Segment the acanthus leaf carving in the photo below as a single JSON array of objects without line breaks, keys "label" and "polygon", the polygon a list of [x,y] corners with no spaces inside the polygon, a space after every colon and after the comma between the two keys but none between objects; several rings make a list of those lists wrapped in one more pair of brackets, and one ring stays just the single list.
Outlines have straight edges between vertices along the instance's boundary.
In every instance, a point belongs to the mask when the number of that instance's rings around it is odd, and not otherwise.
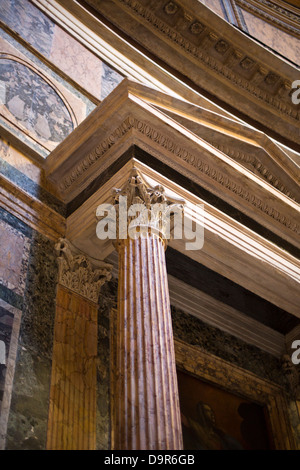
[{"label": "acanthus leaf carving", "polygon": [[[220,170],[204,161],[201,156],[193,154],[151,125],[132,116],[128,116],[114,132],[110,136],[114,136],[114,140],[110,137],[104,140],[105,144],[110,139],[113,141],[110,147],[122,136],[132,129],[134,129],[169,152],[182,160],[195,169],[206,175],[213,180],[246,201],[259,210],[297,234],[300,234],[300,225],[289,219],[284,215],[265,204],[255,195],[245,191],[244,187],[225,176]],[[88,169],[101,157],[106,153],[105,146],[102,142],[95,150],[88,155],[87,159],[88,165],[86,169]],[[71,189],[73,183],[82,174],[78,166],[76,170],[72,170],[73,180],[68,175],[61,185],[61,189],[66,192]],[[104,148],[100,155],[97,153],[99,147]]]},{"label": "acanthus leaf carving", "polygon": [[97,303],[100,289],[105,282],[111,280],[111,275],[112,265],[109,264],[102,261],[97,261],[97,267],[94,267],[88,257],[83,254],[76,253],[68,240],[64,238],[60,238],[55,247],[57,253],[58,271],[58,282],[65,287],[96,303]]},{"label": "acanthus leaf carving", "polygon": [[146,182],[140,172],[135,167],[130,171],[130,175],[122,189],[113,189],[113,195],[115,207],[117,211],[117,219],[119,219],[120,197],[126,197],[126,209],[129,210],[134,204],[138,204],[141,210],[137,216],[127,216],[129,226],[129,230],[145,232],[157,233],[165,242],[169,238],[167,233],[170,228],[168,224],[172,219],[175,212],[182,212],[184,201],[171,198],[166,196],[164,187],[160,185],[151,188]]}]

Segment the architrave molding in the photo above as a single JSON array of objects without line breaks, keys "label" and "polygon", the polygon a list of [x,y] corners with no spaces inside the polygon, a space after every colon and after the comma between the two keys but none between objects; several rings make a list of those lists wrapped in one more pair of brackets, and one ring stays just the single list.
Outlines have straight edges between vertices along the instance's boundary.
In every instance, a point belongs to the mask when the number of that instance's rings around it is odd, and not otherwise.
[{"label": "architrave molding", "polygon": [[168,116],[160,110],[134,94],[134,84],[125,80],[87,117],[85,121],[72,132],[48,157],[45,166],[46,174],[56,187],[64,201],[69,202],[84,190],[131,146],[136,145],[180,173],[224,200],[281,237],[283,236],[295,246],[300,247],[299,205],[241,165],[203,140],[181,124]]},{"label": "architrave molding", "polygon": [[114,248],[111,240],[100,241],[96,235],[96,211],[98,206],[103,203],[112,203],[112,189],[124,186],[133,167],[138,169],[151,186],[160,185],[165,186],[167,196],[186,201],[191,210],[186,214],[193,219],[192,212],[194,205],[204,204],[204,243],[201,250],[187,251],[185,247],[186,240],[171,240],[169,244],[171,247],[233,281],[299,318],[300,293],[299,289],[300,275],[300,264],[299,260],[267,240],[181,187],[136,159],[131,159],[103,185],[71,215],[67,219],[66,235],[77,248],[94,258],[105,259],[111,254]]},{"label": "architrave molding", "polygon": [[[172,306],[178,308],[187,313],[194,316],[202,321],[238,338],[247,343],[255,346],[264,351],[276,357],[280,358],[285,351],[285,336],[271,328],[227,305],[219,301],[200,290],[190,286],[184,282],[168,274],[168,282],[170,298],[170,302]],[[113,265],[112,273],[113,277],[118,278],[118,256],[115,250],[108,256],[107,261]]]},{"label": "architrave molding", "polygon": [[[151,83],[156,89],[167,91],[174,96],[184,96],[195,103],[204,102],[212,109],[213,105],[196,91],[198,87],[221,99],[240,113],[246,113],[244,119],[250,118],[276,134],[285,140],[289,140],[294,148],[300,141],[297,130],[300,116],[297,106],[293,105],[290,95],[292,82],[298,78],[297,69],[272,53],[236,29],[196,0],[169,2],[177,5],[181,13],[167,16],[163,9],[166,5],[160,0],[145,6],[143,0],[102,0],[101,6],[88,2],[117,27],[130,36],[135,29],[141,33],[135,38],[144,47],[179,73],[196,84],[194,88],[175,78],[176,73],[171,74],[157,66],[144,55],[141,61],[141,53],[134,47],[126,48],[127,60],[131,67],[130,71],[125,60],[114,50],[110,55],[103,49],[102,57],[126,76],[133,77],[143,83]],[[119,49],[124,50],[125,41],[119,36],[106,28],[82,6],[70,4],[64,0],[54,1],[34,0],[34,3],[66,28],[85,45],[98,53],[100,46],[93,45],[104,35],[107,41],[106,51],[108,51],[108,44],[119,44]],[[80,20],[90,29],[90,39],[84,35]],[[139,76],[133,70],[133,63],[138,64]],[[215,24],[215,29],[211,29],[211,24]],[[152,79],[149,74],[146,70],[150,70]]]}]

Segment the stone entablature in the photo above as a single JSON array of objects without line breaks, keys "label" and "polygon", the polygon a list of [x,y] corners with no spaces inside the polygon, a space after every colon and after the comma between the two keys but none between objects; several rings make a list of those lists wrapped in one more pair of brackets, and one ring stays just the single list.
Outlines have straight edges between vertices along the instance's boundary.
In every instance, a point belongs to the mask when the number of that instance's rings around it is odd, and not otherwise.
[{"label": "stone entablature", "polygon": [[[136,145],[189,179],[210,191],[280,236],[284,233],[290,243],[299,246],[299,205],[254,174],[201,138],[201,125],[223,127],[225,132],[239,137],[241,141],[253,141],[253,152],[255,152],[256,135],[251,129],[218,116],[205,116],[198,107],[191,108],[190,104],[172,99],[173,109],[178,107],[178,123],[175,112],[170,119],[162,108],[167,107],[157,93],[155,107],[147,97],[147,90],[142,98],[143,87],[139,87],[125,79],[111,94],[48,158],[46,164],[46,174],[56,186],[65,202],[70,202],[91,184],[132,146]],[[270,160],[278,166],[278,171],[293,189],[294,197],[298,198],[296,181],[297,177],[297,166],[272,142],[274,155],[267,155]],[[180,121],[183,111],[189,120],[198,122],[199,136],[195,135],[195,130],[191,131],[188,124],[183,125]],[[259,132],[258,145],[261,141],[261,136]]]}]

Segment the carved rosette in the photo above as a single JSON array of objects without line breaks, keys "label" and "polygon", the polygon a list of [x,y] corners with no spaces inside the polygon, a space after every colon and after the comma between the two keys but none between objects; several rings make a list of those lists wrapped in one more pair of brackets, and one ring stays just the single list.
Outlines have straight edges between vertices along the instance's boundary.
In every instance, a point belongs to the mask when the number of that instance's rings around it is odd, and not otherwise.
[{"label": "carved rosette", "polygon": [[97,303],[101,286],[107,281],[111,280],[111,273],[112,265],[99,261],[97,263],[97,267],[93,266],[89,259],[85,256],[76,252],[67,239],[60,239],[55,248],[58,255],[57,261],[58,263],[58,282],[65,287],[81,295],[91,301]]},{"label": "carved rosette", "polygon": [[[149,233],[154,234],[163,240],[165,247],[167,246],[167,242],[170,238],[174,220],[174,213],[182,213],[184,201],[172,199],[166,196],[164,186],[158,185],[152,188],[146,183],[141,174],[136,168],[133,168],[127,181],[122,189],[114,189],[113,194],[117,216],[118,238],[123,239],[128,237],[133,238],[145,238]],[[120,223],[121,213],[121,209],[126,213],[126,223],[124,229]],[[141,210],[133,213],[129,212],[133,205],[139,205]],[[124,197],[122,202],[120,196]]]}]

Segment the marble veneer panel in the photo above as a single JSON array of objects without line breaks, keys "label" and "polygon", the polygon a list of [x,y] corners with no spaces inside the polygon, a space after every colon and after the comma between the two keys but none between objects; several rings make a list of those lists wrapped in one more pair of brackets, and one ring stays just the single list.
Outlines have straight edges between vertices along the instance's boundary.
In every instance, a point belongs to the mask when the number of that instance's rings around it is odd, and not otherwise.
[{"label": "marble veneer panel", "polygon": [[54,34],[49,59],[71,78],[99,100],[101,96],[102,62],[98,58],[72,37],[57,25],[55,25]]},{"label": "marble veneer panel", "polygon": [[50,53],[55,24],[28,0],[10,0],[8,1],[1,2],[0,15],[0,19],[12,29],[31,44],[36,47],[39,51],[45,55]]},{"label": "marble veneer panel", "polygon": [[[0,450],[5,448],[6,431],[10,408],[14,376],[20,326],[23,302],[22,301],[25,289],[27,271],[29,256],[31,231],[27,230],[25,226],[4,210],[0,210],[0,282],[1,286],[0,293]],[[16,309],[16,304],[20,307]]]},{"label": "marble veneer panel", "polygon": [[27,0],[13,0],[4,3],[4,8],[0,10],[0,19],[14,31],[16,32],[38,51],[53,63],[57,67],[84,89],[98,99],[103,99],[124,78],[106,65],[95,55],[56,24],[48,17],[36,7]]},{"label": "marble veneer panel", "polygon": [[49,401],[50,380],[55,310],[55,300],[57,277],[56,257],[54,244],[43,236],[33,231],[28,267],[22,314],[17,357],[6,440],[6,450],[44,450],[46,445],[46,437]]},{"label": "marble veneer panel", "polygon": [[122,81],[124,77],[122,76],[117,72],[111,68],[105,63],[103,61],[102,66],[102,79],[101,96],[101,100],[103,100],[113,89],[117,87],[118,84]]},{"label": "marble veneer panel", "polygon": [[296,64],[300,65],[299,50],[300,44],[300,40],[282,31],[276,27],[244,10],[242,10],[243,16],[250,34],[285,57],[286,57]]},{"label": "marble veneer panel", "polygon": [[20,310],[10,305],[1,299],[0,300],[0,350],[4,354],[0,355],[0,450],[4,450],[5,446],[5,441],[11,398],[13,383],[19,333],[20,328],[21,312]]},{"label": "marble veneer panel", "polygon": [[27,270],[30,245],[30,239],[20,232],[2,220],[0,220],[0,282],[9,289],[22,296],[24,294]]},{"label": "marble veneer panel", "polygon": [[51,364],[57,275],[56,257],[53,242],[36,232],[5,210],[0,208],[0,263],[1,268],[0,297],[0,360],[3,355],[3,343],[5,343],[5,365],[0,364],[1,414],[0,420],[1,448],[12,449],[45,449],[49,397]]},{"label": "marble veneer panel", "polygon": [[[21,174],[25,176],[26,180],[31,188],[35,187],[36,189],[33,193],[34,196],[38,198],[41,196],[41,193],[46,193],[50,196],[54,196],[54,199],[57,200],[57,193],[51,182],[46,178],[45,173],[41,166],[35,162],[11,145],[11,143],[0,137],[0,158],[2,163],[1,172],[10,179],[13,178],[19,187],[21,187],[26,190],[27,184],[22,184]],[[14,176],[10,168],[16,169]],[[5,167],[5,162],[8,164]],[[53,209],[52,205],[50,205]]]},{"label": "marble veneer panel", "polygon": [[98,321],[98,350],[97,373],[97,400],[96,423],[96,450],[108,450],[111,448],[110,433],[110,399],[111,395],[110,382],[110,352],[112,328],[111,323],[111,312],[117,308],[117,295],[118,283],[117,279],[113,278],[102,286],[99,298]]},{"label": "marble veneer panel", "polygon": [[55,195],[55,191],[50,183],[46,181],[43,169],[42,170],[26,157],[15,149],[6,141],[0,138],[0,173],[26,192],[32,196],[33,196],[63,216],[65,216],[66,210],[65,206]]}]

